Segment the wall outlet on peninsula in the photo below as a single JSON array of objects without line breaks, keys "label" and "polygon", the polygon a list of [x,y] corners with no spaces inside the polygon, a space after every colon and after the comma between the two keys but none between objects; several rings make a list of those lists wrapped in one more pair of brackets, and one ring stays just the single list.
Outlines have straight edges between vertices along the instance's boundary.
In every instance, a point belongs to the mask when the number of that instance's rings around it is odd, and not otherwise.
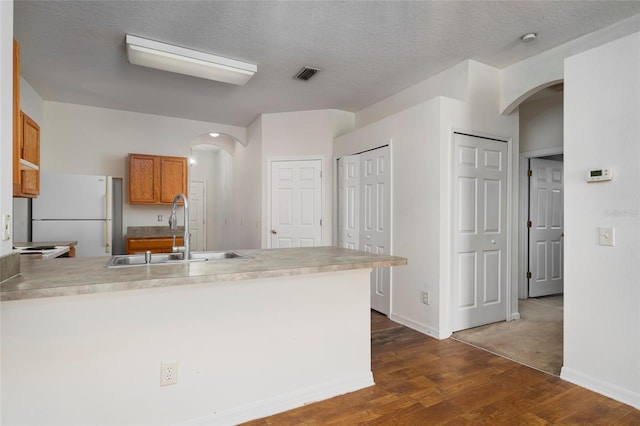
[{"label": "wall outlet on peninsula", "polygon": [[161,362],[161,371],[160,386],[164,386],[173,384],[177,384],[178,362],[176,361],[172,361],[168,362]]}]

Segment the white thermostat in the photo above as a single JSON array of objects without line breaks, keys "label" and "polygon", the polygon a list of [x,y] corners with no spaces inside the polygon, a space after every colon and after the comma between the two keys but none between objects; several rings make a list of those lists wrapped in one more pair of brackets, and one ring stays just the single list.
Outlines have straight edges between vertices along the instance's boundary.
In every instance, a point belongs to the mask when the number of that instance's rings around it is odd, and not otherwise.
[{"label": "white thermostat", "polygon": [[599,169],[588,169],[585,178],[587,182],[593,182],[608,181],[612,179],[612,170],[607,168],[603,168]]}]

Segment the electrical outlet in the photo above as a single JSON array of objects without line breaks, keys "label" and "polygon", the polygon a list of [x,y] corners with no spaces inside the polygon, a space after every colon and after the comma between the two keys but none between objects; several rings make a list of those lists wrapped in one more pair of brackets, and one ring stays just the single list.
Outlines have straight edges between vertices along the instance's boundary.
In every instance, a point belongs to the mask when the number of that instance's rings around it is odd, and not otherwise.
[{"label": "electrical outlet", "polygon": [[430,296],[429,292],[425,291],[422,291],[422,303],[426,305],[429,305],[430,303]]},{"label": "electrical outlet", "polygon": [[11,223],[11,215],[9,214],[3,214],[2,217],[2,241],[6,241],[11,239],[12,224]]},{"label": "electrical outlet", "polygon": [[160,222],[164,221],[163,220],[163,215],[161,214],[160,213],[157,217],[157,221]]},{"label": "electrical outlet", "polygon": [[615,242],[615,229],[611,227],[599,227],[599,245],[604,246],[614,246]]},{"label": "electrical outlet", "polygon": [[177,384],[178,365],[178,361],[173,361],[169,362],[165,362],[161,363],[161,371],[160,386],[164,386],[173,384]]}]

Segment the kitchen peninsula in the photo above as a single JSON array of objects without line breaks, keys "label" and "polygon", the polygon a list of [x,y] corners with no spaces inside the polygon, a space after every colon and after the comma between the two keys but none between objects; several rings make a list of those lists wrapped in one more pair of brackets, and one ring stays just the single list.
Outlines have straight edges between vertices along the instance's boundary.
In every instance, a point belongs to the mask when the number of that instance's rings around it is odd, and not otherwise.
[{"label": "kitchen peninsula", "polygon": [[[238,251],[250,258],[165,265],[105,268],[108,258],[21,259],[21,274],[2,283],[2,423],[65,424],[235,424],[373,385],[370,358],[369,284],[371,267],[406,265],[406,259],[332,247]],[[177,385],[160,386],[160,363],[178,361]]]}]

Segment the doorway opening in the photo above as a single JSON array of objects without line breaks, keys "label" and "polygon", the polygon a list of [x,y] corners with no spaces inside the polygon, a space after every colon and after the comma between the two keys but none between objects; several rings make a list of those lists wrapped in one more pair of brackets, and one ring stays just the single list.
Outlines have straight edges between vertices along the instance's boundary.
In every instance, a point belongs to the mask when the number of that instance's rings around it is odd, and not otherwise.
[{"label": "doorway opening", "polygon": [[[561,291],[530,292],[530,282],[543,283],[550,278],[562,278],[564,268],[562,254],[563,238],[562,234],[563,222],[562,189],[558,190],[547,186],[534,185],[532,192],[528,173],[530,162],[550,160],[552,165],[563,164],[563,109],[562,82],[540,91],[519,106],[520,121],[519,198],[518,241],[518,314],[513,318],[519,321],[503,322],[455,333],[454,338],[483,348],[555,375],[559,375],[563,357],[563,322],[564,296]],[[536,216],[545,218],[545,226],[537,225],[545,238],[530,238],[529,220],[533,222]],[[532,265],[530,252],[537,253],[542,261]],[[485,333],[475,341],[462,333]],[[549,184],[552,180],[553,170],[544,167]],[[531,200],[535,195],[544,201],[533,206]],[[555,216],[541,213],[546,211],[554,212]],[[555,260],[550,256],[555,249]],[[527,272],[531,272],[532,278],[528,278]],[[534,345],[523,345],[529,341]],[[554,202],[555,209],[549,208]],[[560,235],[550,235],[554,232]],[[558,175],[556,170],[556,184]]]}]

